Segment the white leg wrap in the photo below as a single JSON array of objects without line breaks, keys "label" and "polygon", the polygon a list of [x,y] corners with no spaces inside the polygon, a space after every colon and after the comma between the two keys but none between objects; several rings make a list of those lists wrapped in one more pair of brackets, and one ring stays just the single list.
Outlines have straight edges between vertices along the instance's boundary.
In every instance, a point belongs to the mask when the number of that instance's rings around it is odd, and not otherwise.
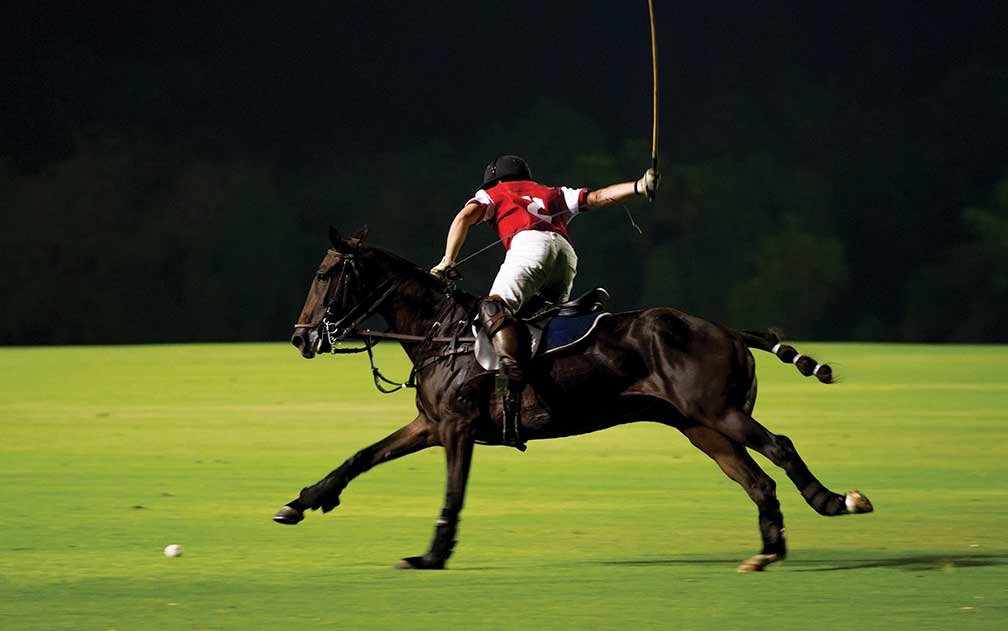
[{"label": "white leg wrap", "polygon": [[822,367],[822,365],[817,363],[814,369],[812,374],[815,376]]},{"label": "white leg wrap", "polygon": [[780,347],[781,347],[781,343],[778,342],[770,351],[776,355]]},{"label": "white leg wrap", "polygon": [[792,361],[793,364],[797,364],[801,357],[802,359],[803,355],[799,354],[796,354],[796,355]]},{"label": "white leg wrap", "polygon": [[846,509],[848,513],[855,513],[856,503],[848,492],[845,496],[845,503]]}]

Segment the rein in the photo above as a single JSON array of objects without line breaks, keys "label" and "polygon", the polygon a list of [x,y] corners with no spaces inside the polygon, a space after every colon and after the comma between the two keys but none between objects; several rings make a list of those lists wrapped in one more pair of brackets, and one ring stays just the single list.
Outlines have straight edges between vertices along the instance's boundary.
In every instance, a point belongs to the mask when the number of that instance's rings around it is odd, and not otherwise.
[{"label": "rein", "polygon": [[[352,338],[359,339],[363,342],[364,346],[360,348],[339,349],[333,347],[332,353],[354,353],[367,352],[371,368],[372,375],[376,388],[384,394],[390,394],[405,388],[417,388],[416,376],[419,371],[436,362],[445,359],[453,360],[456,356],[469,353],[472,349],[469,343],[474,342],[476,338],[444,337],[437,337],[432,334],[439,329],[441,323],[435,322],[427,336],[406,335],[389,332],[378,332],[367,329],[353,332]],[[453,345],[447,351],[430,356],[414,364],[407,380],[403,382],[391,380],[384,376],[375,363],[373,349],[382,339],[419,342],[421,345],[433,342],[440,343],[449,343]],[[460,332],[465,323],[464,319],[458,323]],[[395,387],[389,388],[383,387],[382,382]],[[456,346],[459,341],[467,342],[461,346]]]}]

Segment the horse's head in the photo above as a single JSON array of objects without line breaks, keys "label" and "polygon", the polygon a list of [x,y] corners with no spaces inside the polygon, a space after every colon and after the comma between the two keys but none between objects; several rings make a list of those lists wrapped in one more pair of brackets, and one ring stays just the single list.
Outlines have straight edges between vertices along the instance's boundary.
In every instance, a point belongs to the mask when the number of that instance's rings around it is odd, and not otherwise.
[{"label": "horse's head", "polygon": [[344,333],[367,290],[362,260],[367,253],[361,244],[366,236],[366,229],[360,231],[348,240],[343,240],[335,229],[330,226],[329,237],[332,246],[327,252],[320,263],[308,292],[307,297],[291,339],[292,344],[299,349],[303,357],[310,359],[318,353],[330,350],[332,340]]}]

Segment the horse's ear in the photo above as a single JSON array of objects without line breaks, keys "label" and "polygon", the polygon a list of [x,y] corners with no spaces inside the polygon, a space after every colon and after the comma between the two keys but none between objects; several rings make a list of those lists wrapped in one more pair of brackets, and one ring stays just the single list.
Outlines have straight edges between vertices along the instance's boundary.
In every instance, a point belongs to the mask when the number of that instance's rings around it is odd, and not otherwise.
[{"label": "horse's ear", "polygon": [[330,225],[328,229],[328,235],[330,242],[334,248],[339,249],[343,243],[342,239],[337,229]]},{"label": "horse's ear", "polygon": [[363,228],[355,232],[353,236],[347,241],[348,246],[353,250],[356,251],[367,236],[368,230],[367,226],[364,226]]}]

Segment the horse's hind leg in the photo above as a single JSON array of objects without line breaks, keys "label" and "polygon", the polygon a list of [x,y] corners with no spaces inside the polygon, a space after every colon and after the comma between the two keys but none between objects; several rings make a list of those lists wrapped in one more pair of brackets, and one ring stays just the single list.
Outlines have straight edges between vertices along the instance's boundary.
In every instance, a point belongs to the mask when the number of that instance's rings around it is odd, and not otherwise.
[{"label": "horse's hind leg", "polygon": [[767,457],[776,465],[784,469],[810,507],[822,515],[831,516],[853,513],[864,513],[873,511],[870,501],[858,491],[852,491],[844,495],[835,493],[826,488],[810,471],[787,436],[773,434],[744,411],[733,410],[712,425],[720,432]]},{"label": "horse's hind leg", "polygon": [[339,497],[344,488],[356,477],[377,465],[415,452],[431,446],[440,445],[433,423],[422,413],[413,421],[382,440],[359,451],[317,483],[302,490],[298,498],[290,502],[274,515],[273,519],[278,523],[292,525],[301,521],[305,510],[322,508],[323,512],[328,512],[340,504]]},{"label": "horse's hind leg", "polygon": [[785,557],[786,553],[783,518],[775,491],[775,483],[757,464],[742,445],[711,428],[701,425],[695,425],[681,430],[691,443],[712,458],[726,475],[741,485],[759,509],[759,524],[763,545],[761,553],[746,560],[738,568],[739,572],[760,571],[768,565]]}]

